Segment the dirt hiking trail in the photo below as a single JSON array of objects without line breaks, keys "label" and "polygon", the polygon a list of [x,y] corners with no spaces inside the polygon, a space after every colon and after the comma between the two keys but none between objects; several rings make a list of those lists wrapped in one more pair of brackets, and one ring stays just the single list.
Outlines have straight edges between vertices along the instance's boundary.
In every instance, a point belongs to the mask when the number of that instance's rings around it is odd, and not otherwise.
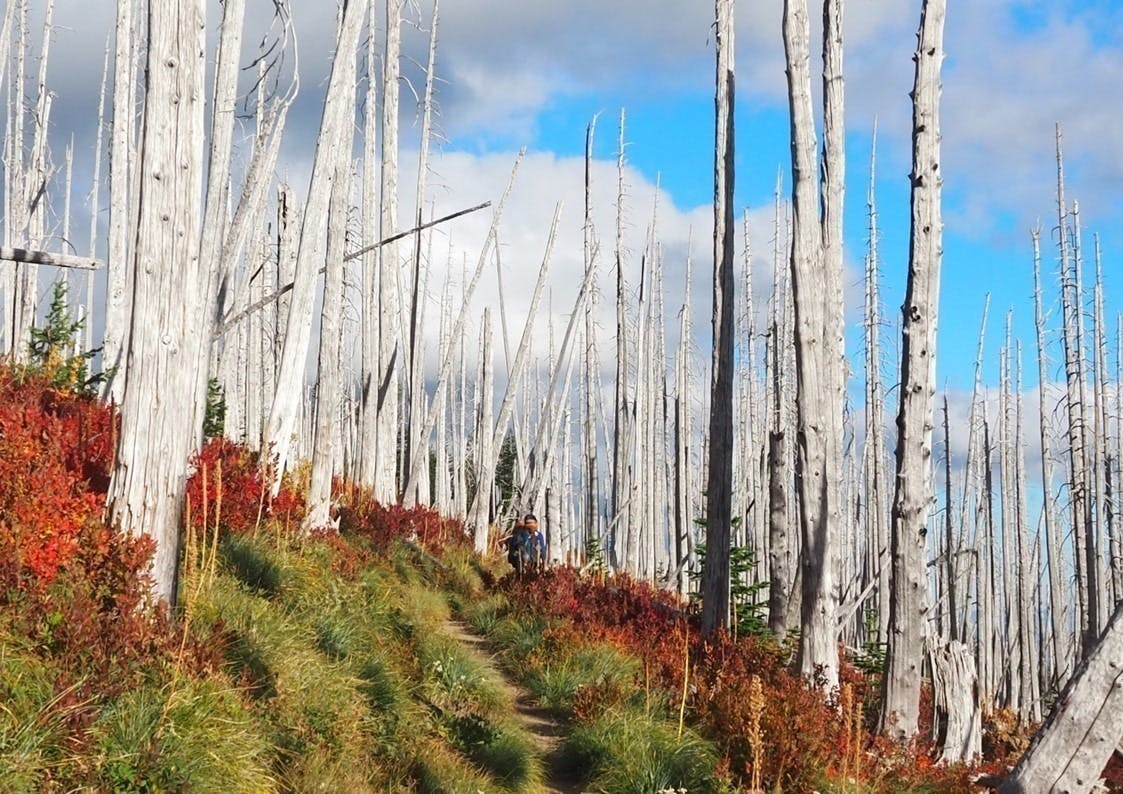
[{"label": "dirt hiking trail", "polygon": [[529,692],[513,681],[500,667],[498,657],[484,638],[472,632],[467,625],[454,619],[444,621],[443,633],[457,641],[484,665],[493,681],[510,697],[517,721],[531,738],[537,749],[542,762],[545,775],[542,791],[548,794],[580,794],[584,791],[574,770],[567,769],[562,762],[561,751],[566,730],[564,725],[547,711],[536,704]]}]

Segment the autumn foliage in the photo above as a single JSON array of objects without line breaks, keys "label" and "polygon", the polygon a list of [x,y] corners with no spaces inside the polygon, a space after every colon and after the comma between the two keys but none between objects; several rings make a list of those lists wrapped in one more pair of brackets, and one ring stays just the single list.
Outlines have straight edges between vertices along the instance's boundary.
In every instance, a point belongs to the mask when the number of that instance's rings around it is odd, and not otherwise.
[{"label": "autumn foliage", "polygon": [[93,525],[100,523],[112,456],[115,424],[111,412],[89,399],[53,390],[39,378],[17,379],[9,370],[0,370],[0,550],[5,582],[23,589],[48,585],[85,549],[85,555],[95,554],[109,542]]},{"label": "autumn foliage", "polygon": [[[667,701],[678,704],[686,674],[687,714],[697,729],[720,748],[728,774],[745,788],[756,778],[766,790],[811,791],[843,783],[867,790],[897,790],[962,791],[971,789],[968,778],[976,770],[935,766],[931,745],[897,746],[874,736],[878,682],[844,664],[841,691],[826,695],[806,683],[794,668],[794,648],[765,636],[732,637],[725,635],[706,641],[699,636],[696,618],[675,595],[622,575],[611,579],[586,576],[571,568],[555,568],[533,578],[506,577],[501,584],[516,613],[547,619],[551,644],[606,642],[643,662],[644,687],[659,691]],[[578,711],[596,714],[604,709],[592,700],[615,698],[613,692],[578,692]]]},{"label": "autumn foliage", "polygon": [[276,519],[288,525],[299,525],[304,509],[304,500],[299,490],[287,479],[274,497],[271,493],[269,473],[263,467],[259,456],[243,446],[221,437],[210,439],[192,462],[193,472],[187,484],[186,508],[189,519],[195,528],[218,525],[224,531],[241,534],[253,531],[268,519]]},{"label": "autumn foliage", "polygon": [[91,708],[72,711],[79,721],[98,702],[130,687],[144,670],[169,659],[180,646],[162,611],[149,604],[150,583],[146,572],[153,549],[150,538],[120,535],[102,522],[115,438],[116,420],[112,410],[88,396],[53,389],[48,378],[4,369],[0,371],[0,606],[4,619],[0,629],[27,641],[52,660],[58,677],[54,686],[70,700],[86,702]]}]

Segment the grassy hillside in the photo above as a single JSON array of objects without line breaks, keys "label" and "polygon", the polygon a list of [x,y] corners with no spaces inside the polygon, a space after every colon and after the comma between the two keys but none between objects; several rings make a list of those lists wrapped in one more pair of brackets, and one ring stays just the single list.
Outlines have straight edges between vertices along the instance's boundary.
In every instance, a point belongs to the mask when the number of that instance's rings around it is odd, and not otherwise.
[{"label": "grassy hillside", "polygon": [[[612,792],[720,791],[964,791],[978,769],[935,767],[930,747],[896,747],[871,736],[877,677],[847,665],[841,690],[826,699],[791,671],[792,649],[755,634],[703,643],[684,604],[641,583],[563,568],[518,582],[502,562],[474,556],[459,525],[427,510],[380,506],[360,489],[340,484],[340,533],[298,538],[302,506],[299,477],[270,499],[251,453],[225,442],[212,442],[200,457],[190,485],[180,604],[173,620],[149,603],[144,570],[151,548],[147,540],[119,537],[101,523],[115,424],[107,409],[33,375],[1,370],[0,392],[0,782],[10,791],[373,791],[487,792],[551,790],[550,770],[521,721],[509,687],[500,686],[484,660],[446,630],[456,618],[487,639],[499,665],[563,726],[561,762],[581,776],[580,790]],[[989,767],[997,769],[1019,751],[1020,735],[995,720],[989,734]]]}]

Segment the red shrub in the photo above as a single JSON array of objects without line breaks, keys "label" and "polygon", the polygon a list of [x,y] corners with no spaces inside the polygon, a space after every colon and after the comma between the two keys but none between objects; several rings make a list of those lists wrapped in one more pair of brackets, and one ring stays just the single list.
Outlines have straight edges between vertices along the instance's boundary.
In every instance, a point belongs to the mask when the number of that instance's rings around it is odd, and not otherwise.
[{"label": "red shrub", "polygon": [[335,492],[341,494],[339,513],[341,530],[368,538],[377,549],[384,550],[395,540],[414,540],[438,557],[448,547],[468,545],[468,539],[461,521],[442,517],[437,511],[425,506],[406,507],[400,504],[384,505],[373,498],[369,490],[356,485],[337,485]]},{"label": "red shrub", "polygon": [[8,370],[0,371],[0,556],[16,567],[25,587],[42,586],[51,582],[79,551],[79,536],[88,524],[99,521],[104,505],[104,493],[108,483],[115,425],[111,410],[87,398],[52,391],[39,379],[16,380]]},{"label": "red shrub", "polygon": [[210,439],[192,463],[194,471],[187,484],[187,501],[191,524],[197,527],[218,525],[229,532],[244,533],[254,530],[262,520],[270,518],[284,519],[289,523],[298,523],[303,516],[304,500],[296,489],[284,484],[275,498],[270,495],[270,483],[261,466],[259,456],[243,446],[222,438]]}]

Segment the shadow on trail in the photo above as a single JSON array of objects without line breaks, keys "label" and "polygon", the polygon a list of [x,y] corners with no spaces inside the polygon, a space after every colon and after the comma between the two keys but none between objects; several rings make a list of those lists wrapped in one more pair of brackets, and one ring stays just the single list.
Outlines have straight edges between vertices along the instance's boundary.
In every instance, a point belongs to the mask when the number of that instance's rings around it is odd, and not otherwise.
[{"label": "shadow on trail", "polygon": [[496,654],[485,638],[473,633],[466,624],[455,620],[447,620],[444,625],[444,632],[450,637],[458,641],[481,659],[492,672],[496,683],[509,694],[519,722],[535,744],[541,758],[546,776],[543,787],[545,794],[581,794],[584,790],[580,771],[567,765],[563,756],[563,745],[567,730],[565,724],[535,702],[531,694],[511,679],[501,668]]}]

